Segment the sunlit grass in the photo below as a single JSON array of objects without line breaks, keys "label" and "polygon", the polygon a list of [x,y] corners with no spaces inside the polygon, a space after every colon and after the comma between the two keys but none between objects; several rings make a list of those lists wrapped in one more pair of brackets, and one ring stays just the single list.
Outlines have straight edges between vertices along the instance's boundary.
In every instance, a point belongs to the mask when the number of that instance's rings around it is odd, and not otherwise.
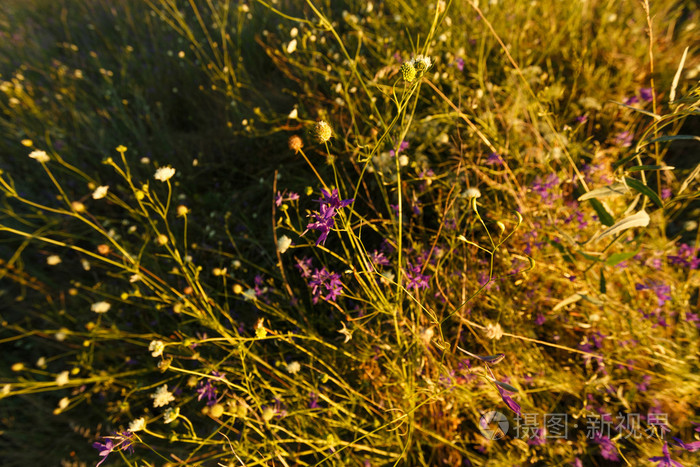
[{"label": "sunlit grass", "polygon": [[[122,465],[637,465],[674,460],[692,466],[698,437],[698,220],[697,123],[700,63],[692,46],[699,12],[693,2],[497,2],[331,2],[129,1],[114,5],[86,0],[58,4],[36,0],[34,7],[9,3],[3,7],[0,106],[2,110],[1,311],[3,349],[0,452],[9,466],[43,463]],[[494,433],[489,411],[505,414],[510,429]]]}]

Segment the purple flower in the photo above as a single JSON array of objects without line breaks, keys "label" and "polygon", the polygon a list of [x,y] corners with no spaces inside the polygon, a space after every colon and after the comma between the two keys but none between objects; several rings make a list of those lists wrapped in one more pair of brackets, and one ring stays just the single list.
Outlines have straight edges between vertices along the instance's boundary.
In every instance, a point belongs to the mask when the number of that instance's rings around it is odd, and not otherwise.
[{"label": "purple flower", "polygon": [[653,92],[652,88],[642,88],[639,90],[639,94],[642,100],[646,102],[651,102],[653,99]]},{"label": "purple flower", "polygon": [[678,438],[673,437],[673,439],[677,442],[678,446],[690,452],[694,452],[700,450],[700,441],[695,441],[691,443],[685,443],[681,440]]},{"label": "purple flower", "polygon": [[632,145],[633,137],[632,133],[631,133],[627,131],[625,131],[618,133],[615,137],[615,143],[622,147],[629,147]]},{"label": "purple flower", "polygon": [[536,318],[535,321],[535,325],[536,323],[539,327],[540,326],[546,322],[546,317],[541,313],[539,313]]},{"label": "purple flower", "polygon": [[310,391],[309,396],[309,408],[311,409],[315,409],[320,407],[318,403],[318,397],[316,393]]},{"label": "purple flower", "polygon": [[418,265],[412,265],[411,263],[407,263],[407,266],[405,270],[405,277],[407,282],[406,289],[423,289],[428,288],[429,284],[430,276],[421,273],[421,267]]},{"label": "purple flower", "polygon": [[335,225],[334,218],[337,210],[350,205],[355,199],[340,200],[337,188],[333,189],[331,193],[322,188],[322,198],[318,200],[319,204],[319,211],[312,214],[314,217],[314,222],[308,224],[306,229],[316,230],[321,232],[315,245],[324,244],[330,231]]},{"label": "purple flower", "polygon": [[668,443],[664,441],[663,449],[662,447],[663,456],[656,456],[649,459],[650,461],[659,463],[657,467],[684,467],[681,463],[671,459],[670,454],[668,450]]},{"label": "purple flower", "polygon": [[97,442],[93,443],[92,447],[99,450],[98,455],[104,458],[100,462],[96,464],[96,467],[100,466],[107,458],[107,457],[114,449],[114,443],[112,439],[106,437],[104,444]]},{"label": "purple flower", "polygon": [[278,190],[276,197],[275,195],[275,203],[277,207],[281,206],[284,201],[295,201],[299,199],[299,195],[298,194],[294,192],[289,192],[288,196],[284,196],[287,194],[287,190],[283,190],[285,191],[280,193]]},{"label": "purple flower", "polygon": [[386,266],[390,265],[390,261],[386,257],[383,252],[379,252],[375,249],[369,256],[370,261],[376,266]]},{"label": "purple flower", "polygon": [[531,186],[532,191],[538,193],[545,204],[551,205],[553,201],[559,198],[561,196],[554,192],[556,188],[560,186],[561,182],[559,178],[556,174],[549,174],[544,181],[540,176],[536,177]]},{"label": "purple flower", "polygon": [[128,430],[120,433],[116,432],[109,436],[103,437],[104,443],[96,442],[91,446],[99,451],[98,455],[103,458],[95,465],[97,467],[103,463],[111,452],[120,451],[126,451],[131,454],[134,452],[133,443],[133,433]]},{"label": "purple flower", "polygon": [[461,58],[457,58],[455,61],[455,63],[457,67],[460,72],[463,71],[464,67],[464,60]]},{"label": "purple flower", "polygon": [[637,387],[638,391],[643,392],[647,390],[648,389],[648,385],[651,381],[652,379],[650,375],[644,375],[642,378],[642,382],[638,384],[637,383]]},{"label": "purple flower", "polygon": [[593,441],[600,445],[601,455],[604,459],[612,461],[619,461],[620,459],[618,455],[617,450],[611,440],[607,436],[603,436],[597,433]]},{"label": "purple flower", "polygon": [[299,270],[302,277],[306,279],[306,278],[310,277],[311,273],[312,262],[312,258],[307,257],[300,260],[296,259],[297,264],[294,266]]},{"label": "purple flower", "polygon": [[588,121],[588,116],[589,115],[586,114],[576,117],[576,120],[577,122],[582,124]]},{"label": "purple flower", "polygon": [[342,293],[343,285],[340,279],[340,275],[329,271],[324,267],[321,269],[316,269],[312,275],[308,285],[312,288],[312,301],[315,305],[321,298],[326,301],[335,302],[338,296]]},{"label": "purple flower", "polygon": [[491,153],[490,153],[486,161],[487,166],[488,165],[497,165],[501,166],[505,163],[504,162],[502,158],[498,153],[493,152]]},{"label": "purple flower", "polygon": [[628,105],[632,105],[639,102],[639,98],[636,96],[630,96],[632,97],[625,98],[623,101],[624,104]]},{"label": "purple flower", "polygon": [[198,394],[197,400],[200,401],[203,397],[207,397],[207,405],[211,406],[217,403],[217,394],[216,389],[211,383],[209,379],[204,381],[200,381],[196,390]]},{"label": "purple flower", "polygon": [[[409,142],[404,140],[404,141],[401,142],[398,149],[398,153],[400,153],[405,150],[408,149],[409,145]],[[393,157],[395,156],[397,152],[392,149],[389,152],[390,156]]]},{"label": "purple flower", "polygon": [[501,397],[504,402],[511,410],[519,415],[521,414],[521,408],[518,403],[513,400],[510,396],[511,393],[507,391],[497,384],[496,386],[499,393]]}]

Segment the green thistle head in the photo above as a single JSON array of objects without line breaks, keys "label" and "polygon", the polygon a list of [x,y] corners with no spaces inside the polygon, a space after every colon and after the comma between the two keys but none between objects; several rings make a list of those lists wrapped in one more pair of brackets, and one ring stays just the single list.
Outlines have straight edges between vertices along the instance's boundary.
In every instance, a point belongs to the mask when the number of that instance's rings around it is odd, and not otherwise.
[{"label": "green thistle head", "polygon": [[400,70],[404,80],[409,83],[413,81],[416,77],[417,73],[416,69],[411,62],[406,62],[402,65]]}]

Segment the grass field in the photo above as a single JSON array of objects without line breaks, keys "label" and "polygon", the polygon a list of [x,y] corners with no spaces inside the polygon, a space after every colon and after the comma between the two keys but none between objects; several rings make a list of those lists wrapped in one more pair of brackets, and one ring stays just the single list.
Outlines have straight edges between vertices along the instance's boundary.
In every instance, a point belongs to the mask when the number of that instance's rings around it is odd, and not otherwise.
[{"label": "grass field", "polygon": [[0,3],[0,460],[1,465],[272,466],[518,466],[697,465],[700,461],[700,338],[700,10],[694,0],[428,0],[201,0],[13,0]]}]

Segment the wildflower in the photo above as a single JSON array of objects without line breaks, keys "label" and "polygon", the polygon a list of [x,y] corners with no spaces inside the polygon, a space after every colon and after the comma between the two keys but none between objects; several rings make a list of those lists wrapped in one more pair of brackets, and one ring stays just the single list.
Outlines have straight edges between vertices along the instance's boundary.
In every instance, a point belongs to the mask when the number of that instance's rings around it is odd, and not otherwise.
[{"label": "wildflower", "polygon": [[114,442],[111,438],[106,438],[104,443],[97,442],[93,443],[93,448],[98,449],[99,452],[98,455],[103,458],[100,462],[95,465],[98,467],[106,460],[108,455],[114,450]]},{"label": "wildflower", "polygon": [[409,83],[415,80],[417,73],[416,69],[411,61],[402,64],[400,71],[404,80]]},{"label": "wildflower", "polygon": [[139,275],[141,274],[132,274],[129,279],[130,284],[131,283],[134,283],[139,281],[143,278]]},{"label": "wildflower", "polygon": [[621,146],[622,147],[629,147],[632,145],[633,137],[632,133],[631,133],[627,131],[625,131],[618,133],[615,137],[615,143]]},{"label": "wildflower", "polygon": [[315,245],[324,244],[330,231],[335,225],[334,218],[337,210],[347,206],[354,202],[354,199],[340,200],[337,189],[333,189],[331,193],[322,188],[322,198],[318,200],[320,207],[319,212],[314,212],[314,222],[307,225],[307,229],[316,230],[321,232]]},{"label": "wildflower", "polygon": [[300,260],[295,258],[297,263],[295,266],[299,270],[302,277],[306,279],[311,276],[312,258],[307,257]]},{"label": "wildflower", "polygon": [[294,135],[289,138],[288,143],[289,149],[293,151],[296,155],[303,147],[303,140],[298,135]]},{"label": "wildflower", "polygon": [[[673,437],[673,438],[678,444],[678,446],[690,452],[694,452],[700,450],[700,441],[696,441],[689,443],[685,443],[681,440],[677,438]],[[697,432],[698,428],[696,428]]]},{"label": "wildflower", "polygon": [[246,301],[250,301],[255,300],[256,296],[255,290],[251,288],[249,288],[242,292],[243,297]]},{"label": "wildflower", "polygon": [[309,408],[312,409],[319,408],[318,400],[318,396],[315,392],[310,392],[309,395]]},{"label": "wildflower", "polygon": [[189,212],[189,210],[187,206],[183,205],[179,205],[177,208],[177,215],[178,217],[182,217],[186,216]]},{"label": "wildflower", "polygon": [[639,90],[639,94],[642,100],[646,102],[651,102],[653,99],[653,89],[651,88],[642,88],[640,89]]},{"label": "wildflower", "polygon": [[615,446],[612,442],[607,436],[603,436],[597,433],[593,441],[600,445],[601,455],[604,459],[612,461],[619,461],[619,457]]},{"label": "wildflower", "polygon": [[405,277],[407,282],[406,287],[408,289],[414,289],[416,290],[428,288],[429,284],[430,276],[422,274],[420,265],[412,265],[411,263],[407,263],[407,266],[405,270]]},{"label": "wildflower", "polygon": [[[321,269],[316,269],[311,276],[311,280],[309,282],[309,286],[312,287],[312,301],[315,305],[320,299],[331,302],[335,302],[336,298],[341,295],[343,285],[340,279],[340,275],[329,271],[324,267]],[[323,294],[324,290],[325,289],[325,295]]]},{"label": "wildflower", "polygon": [[175,400],[173,395],[168,389],[167,384],[162,386],[157,389],[155,393],[150,396],[154,399],[153,406],[156,407],[161,407],[167,405]]},{"label": "wildflower", "polygon": [[121,433],[116,432],[112,435],[104,438],[104,443],[97,442],[93,443],[92,447],[99,450],[99,456],[104,458],[95,466],[97,467],[104,462],[109,454],[116,451],[126,451],[133,454],[133,433],[129,431],[125,431]]},{"label": "wildflower", "polygon": [[209,379],[205,381],[200,381],[196,390],[198,396],[197,400],[200,402],[202,398],[207,397],[207,405],[210,406],[214,405],[216,403],[217,395],[216,389],[211,383]]},{"label": "wildflower", "polygon": [[657,467],[683,467],[683,464],[677,461],[674,461],[668,451],[668,443],[664,441],[664,447],[662,448],[663,456],[657,456],[648,458],[650,461],[659,463]]},{"label": "wildflower", "polygon": [[289,363],[286,368],[287,372],[293,375],[299,372],[301,368],[300,362],[296,361],[292,361],[294,362]]},{"label": "wildflower", "polygon": [[284,235],[278,239],[277,244],[277,250],[280,254],[284,254],[291,245],[292,241],[288,236]]},{"label": "wildflower", "polygon": [[62,260],[61,259],[58,255],[51,255],[46,258],[46,263],[51,266],[57,265],[57,264],[61,263]]},{"label": "wildflower", "polygon": [[345,336],[344,342],[342,343],[346,343],[352,339],[352,332],[354,331],[351,331],[346,327],[345,323],[341,323],[342,327],[341,329],[336,332],[340,333]]},{"label": "wildflower", "polygon": [[421,55],[417,55],[412,61],[415,68],[418,73],[423,73],[431,67],[432,63],[430,57],[425,56]]},{"label": "wildflower", "polygon": [[501,339],[503,335],[503,331],[499,323],[497,323],[494,325],[489,323],[486,328],[486,334],[487,338],[492,339],[499,340]]},{"label": "wildflower", "polygon": [[325,143],[331,138],[332,134],[332,130],[329,124],[323,120],[319,120],[314,126],[312,130],[313,135],[316,137],[319,142]]},{"label": "wildflower", "polygon": [[502,158],[498,153],[493,152],[489,154],[489,155],[486,162],[487,165],[499,165],[503,166],[504,162]]},{"label": "wildflower", "polygon": [[292,39],[287,45],[286,50],[288,54],[291,54],[296,50],[297,46],[297,41],[296,39]]},{"label": "wildflower", "polygon": [[99,302],[93,303],[91,306],[91,311],[95,312],[96,313],[106,313],[111,307],[110,303],[109,303],[105,301],[101,301]]},{"label": "wildflower", "polygon": [[56,376],[55,382],[57,386],[62,386],[66,385],[69,381],[69,371],[65,370],[67,371],[63,371]]},{"label": "wildflower", "polygon": [[126,152],[127,150],[127,149],[124,145],[120,145],[116,147],[116,151],[122,153]]},{"label": "wildflower", "polygon": [[163,342],[159,340],[154,340],[149,343],[149,348],[147,349],[153,353],[150,354],[154,357],[158,357],[162,355],[165,347]]},{"label": "wildflower", "polygon": [[462,196],[468,199],[477,198],[481,197],[480,189],[476,188],[472,187],[473,188],[469,188],[463,192]]},{"label": "wildflower", "polygon": [[41,150],[33,150],[29,155],[29,157],[34,159],[41,163],[45,163],[49,161],[51,159],[50,158],[45,151]]},{"label": "wildflower", "polygon": [[174,408],[168,408],[164,413],[164,424],[168,424],[176,420],[179,415],[180,411],[180,407],[176,407]]},{"label": "wildflower", "polygon": [[140,418],[133,420],[129,425],[128,431],[132,433],[143,430],[146,426],[146,422],[144,417],[140,417]]},{"label": "wildflower", "polygon": [[166,245],[168,242],[169,241],[167,236],[164,234],[159,234],[156,240],[159,245],[162,246]]},{"label": "wildflower", "polygon": [[110,186],[100,186],[96,188],[92,194],[92,198],[96,200],[98,200],[104,198],[107,194],[109,187]]},{"label": "wildflower", "polygon": [[159,167],[155,173],[154,178],[159,181],[164,182],[168,181],[176,173],[175,169],[169,166]]}]

